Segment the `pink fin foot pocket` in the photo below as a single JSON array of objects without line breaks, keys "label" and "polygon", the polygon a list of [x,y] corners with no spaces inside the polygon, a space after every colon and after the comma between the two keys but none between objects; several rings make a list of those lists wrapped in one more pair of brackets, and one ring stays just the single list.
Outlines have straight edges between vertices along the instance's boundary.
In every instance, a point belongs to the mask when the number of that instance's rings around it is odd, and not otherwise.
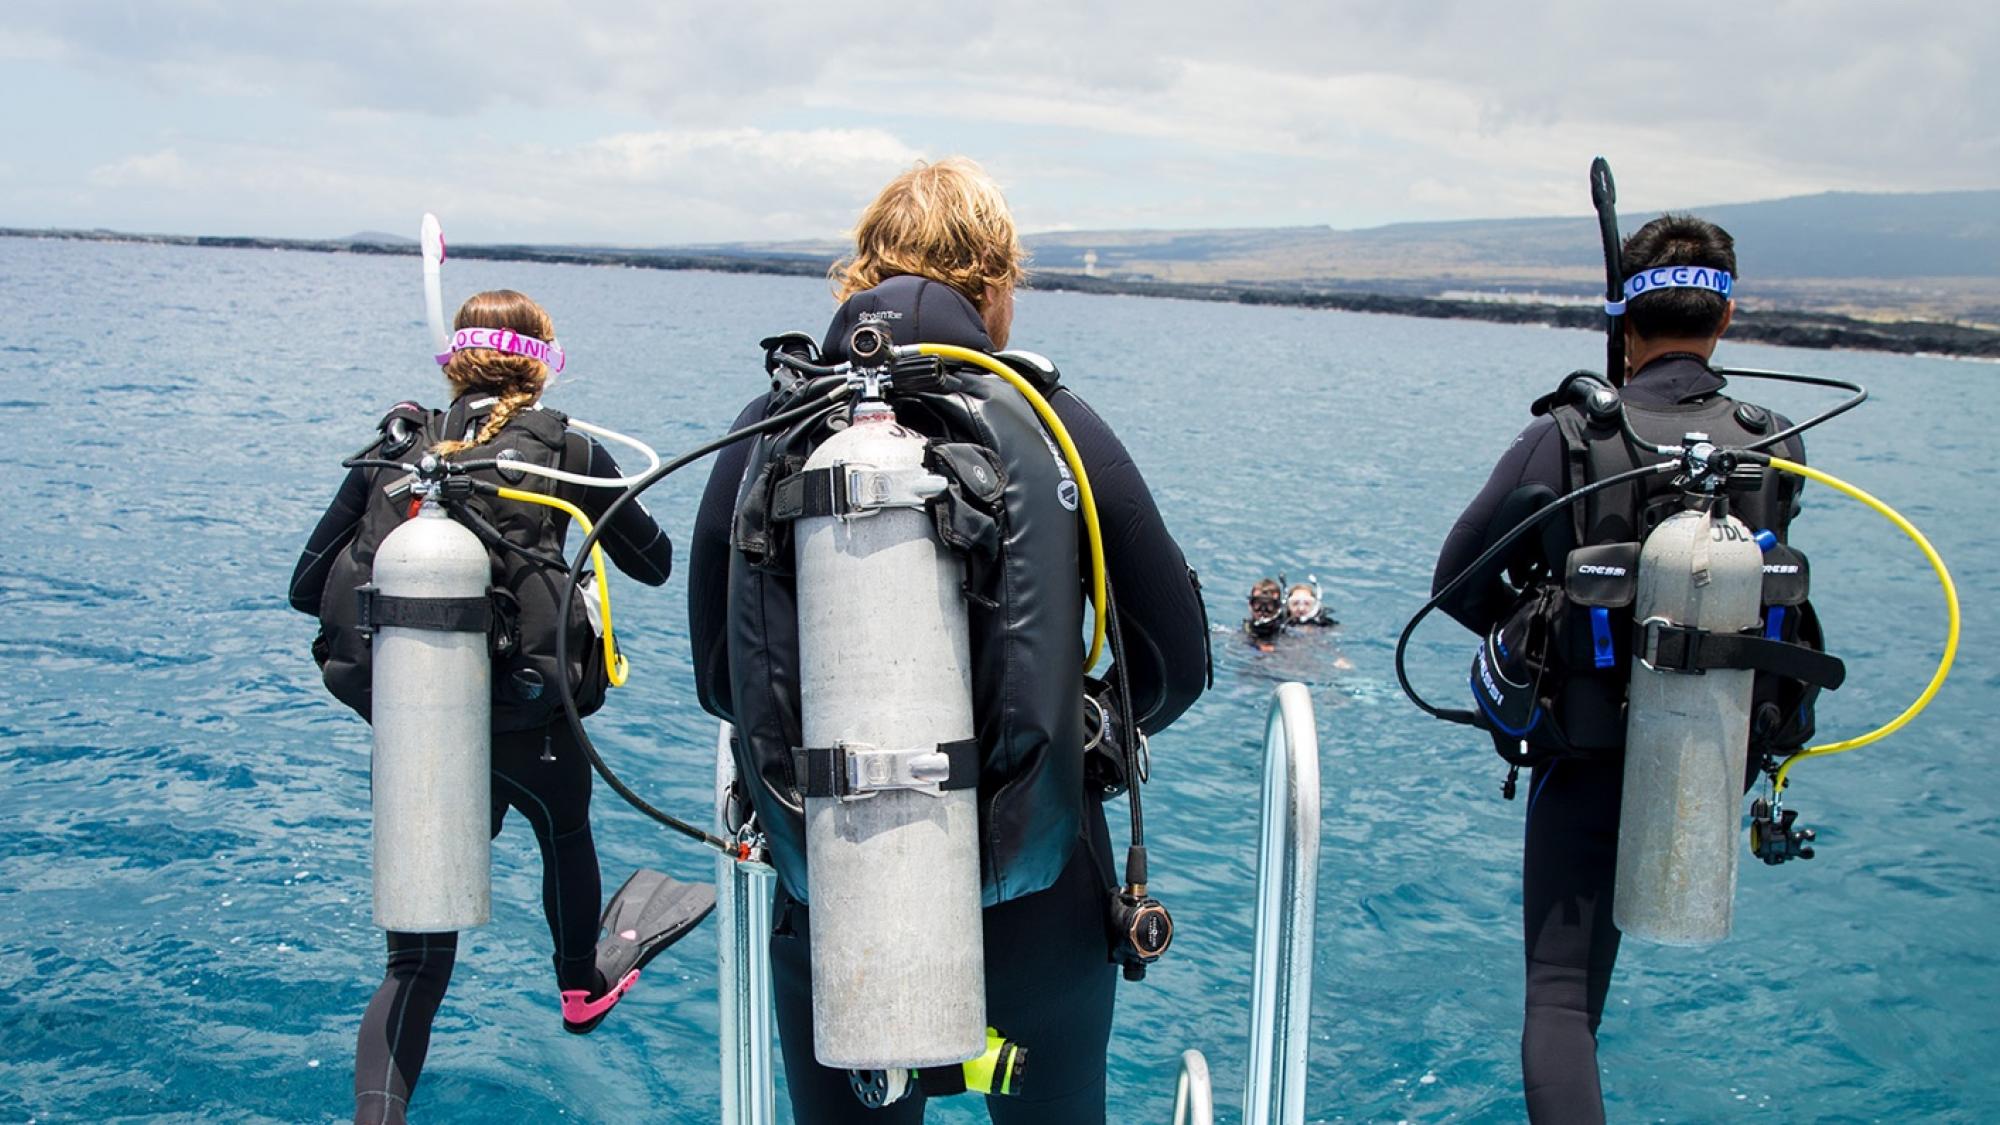
[{"label": "pink fin foot pocket", "polygon": [[580,1033],[592,1030],[638,981],[641,970],[633,969],[602,995],[593,1000],[587,990],[565,990],[560,993],[562,1016],[566,1029]]}]

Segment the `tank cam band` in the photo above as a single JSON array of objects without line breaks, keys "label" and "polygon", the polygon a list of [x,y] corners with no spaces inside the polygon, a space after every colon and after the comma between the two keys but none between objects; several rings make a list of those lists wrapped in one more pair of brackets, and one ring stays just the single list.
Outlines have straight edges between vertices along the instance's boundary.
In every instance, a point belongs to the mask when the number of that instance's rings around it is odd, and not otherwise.
[{"label": "tank cam band", "polygon": [[404,597],[382,594],[377,586],[372,583],[356,588],[357,621],[355,628],[359,635],[366,637],[384,626],[448,632],[488,633],[492,623],[492,609],[489,597],[455,598],[426,598]]},{"label": "tank cam band", "polygon": [[842,741],[831,747],[794,749],[795,775],[803,780],[802,795],[809,798],[861,799],[887,790],[911,790],[936,794],[977,787],[979,772],[977,740],[965,739],[928,747],[895,750],[885,749],[865,743]]},{"label": "tank cam band", "polygon": [[779,481],[773,492],[771,517],[775,522],[827,516],[842,517],[867,515],[885,508],[923,508],[948,486],[944,478],[921,468],[878,470],[839,463],[819,469],[802,471]]},{"label": "tank cam band", "polygon": [[1755,632],[1738,634],[1722,633],[1676,625],[1657,617],[1635,624],[1633,647],[1645,667],[1658,671],[1697,673],[1712,669],[1736,669],[1768,672],[1829,690],[1837,690],[1845,680],[1845,666],[1839,658],[1793,643],[1767,639]]}]

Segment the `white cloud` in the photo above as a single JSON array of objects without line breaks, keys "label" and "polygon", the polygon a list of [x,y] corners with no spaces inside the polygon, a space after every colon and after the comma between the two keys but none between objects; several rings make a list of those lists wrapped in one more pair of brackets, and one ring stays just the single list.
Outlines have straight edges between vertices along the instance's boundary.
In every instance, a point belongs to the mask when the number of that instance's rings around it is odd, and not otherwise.
[{"label": "white cloud", "polygon": [[303,145],[184,144],[106,163],[89,174],[95,189],[145,189],[150,212],[131,221],[148,229],[187,229],[201,211],[232,216],[220,227],[208,220],[210,232],[331,236],[370,226],[402,230],[401,219],[431,208],[443,215],[456,237],[473,241],[611,241],[634,244],[813,237],[842,229],[879,184],[922,155],[890,134],[876,129],[766,130],[741,127],[618,134],[571,146],[548,146],[474,135],[440,153],[405,144],[379,145],[367,154],[320,136]]},{"label": "white cloud", "polygon": [[194,186],[200,178],[175,148],[169,148],[150,153],[135,154],[93,169],[88,178],[91,184],[98,187],[178,190]]},{"label": "white cloud", "polygon": [[[1335,222],[1582,212],[1584,165],[1599,151],[1612,157],[1628,197],[1642,206],[1736,200],[1831,188],[1927,189],[2000,185],[2000,88],[1983,75],[2000,50],[2000,6],[1917,0],[1891,6],[1860,0],[1746,6],[1732,0],[1688,0],[1670,9],[1610,9],[1589,0],[1512,5],[1446,0],[1419,5],[1319,0],[1241,5],[1024,0],[1003,7],[910,5],[880,19],[841,5],[576,2],[557,7],[535,0],[354,0],[337,8],[273,0],[13,0],[0,57],[36,59],[123,89],[140,81],[157,101],[202,97],[197,119],[123,143],[132,152],[179,151],[185,175],[231,190],[206,162],[243,163],[245,149],[294,150],[315,181],[286,188],[306,200],[326,183],[373,184],[344,207],[403,191],[489,202],[493,218],[564,238],[753,238],[834,233],[886,174],[923,152],[972,151],[1003,177],[1030,226]],[[85,179],[104,193],[132,189],[145,167],[99,157]],[[282,135],[267,119],[233,132],[232,104],[296,120]],[[497,145],[498,162],[468,152],[472,143]],[[440,130],[455,135],[451,153],[432,152]],[[312,149],[292,136],[329,131]]]}]

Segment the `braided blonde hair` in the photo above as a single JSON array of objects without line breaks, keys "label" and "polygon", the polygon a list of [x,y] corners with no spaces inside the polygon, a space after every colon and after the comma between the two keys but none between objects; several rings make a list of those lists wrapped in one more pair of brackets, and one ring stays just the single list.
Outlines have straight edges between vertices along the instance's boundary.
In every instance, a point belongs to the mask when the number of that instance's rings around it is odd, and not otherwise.
[{"label": "braided blonde hair", "polygon": [[[454,352],[442,371],[456,396],[472,390],[492,392],[498,400],[473,440],[447,440],[434,445],[432,452],[450,455],[489,441],[520,411],[533,405],[540,398],[550,375],[547,365],[539,359],[488,348],[470,348]],[[462,305],[454,320],[454,330],[470,328],[510,329],[518,334],[549,342],[555,339],[554,325],[548,313],[530,298],[512,289],[477,293]]]},{"label": "braided blonde hair", "polygon": [[974,160],[956,155],[933,163],[920,162],[890,182],[863,213],[855,228],[855,251],[831,268],[837,301],[871,288],[894,275],[913,275],[937,280],[959,291],[983,312],[989,291],[1010,289],[1023,279],[1025,257],[1008,204],[994,180]]}]

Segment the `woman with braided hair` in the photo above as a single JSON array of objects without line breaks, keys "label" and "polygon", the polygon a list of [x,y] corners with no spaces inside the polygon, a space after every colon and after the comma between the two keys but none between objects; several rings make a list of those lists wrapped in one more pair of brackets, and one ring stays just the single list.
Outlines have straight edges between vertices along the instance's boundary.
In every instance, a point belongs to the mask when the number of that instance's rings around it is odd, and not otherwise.
[{"label": "woman with braided hair", "polygon": [[[493,550],[495,598],[513,601],[517,616],[508,657],[494,659],[491,831],[497,835],[510,805],[530,822],[544,863],[543,900],[565,1028],[579,1034],[591,1031],[636,979],[637,967],[701,919],[712,900],[694,901],[693,888],[646,870],[634,875],[603,917],[618,923],[600,944],[600,874],[589,819],[591,769],[545,676],[561,674],[552,659],[561,576],[526,555],[561,558],[568,517],[552,507],[479,496],[472,503],[501,538],[521,549]],[[503,290],[476,294],[457,312],[452,351],[439,358],[454,400],[441,412],[402,402],[383,419],[365,458],[410,463],[427,451],[472,460],[517,458],[588,476],[618,478],[620,471],[607,451],[538,402],[564,358],[547,311],[521,293]],[[408,495],[387,492],[405,474],[399,470],[353,467],[299,559],[289,592],[293,608],[321,617],[322,631],[313,648],[332,692],[367,718],[371,672],[367,637],[354,627],[354,588],[369,581],[375,548],[410,512]],[[455,963],[456,933],[387,934],[387,973],[360,1023],[355,1076],[356,1122],[402,1122],[427,1051],[430,1031]],[[650,586],[665,583],[673,560],[671,542],[641,506],[631,502],[610,521],[602,543],[622,572]],[[468,475],[521,489],[552,492],[597,519],[618,490],[587,487],[514,471],[473,470]],[[602,699],[603,672],[578,597],[570,646],[572,683],[585,708]]]},{"label": "woman with braided hair", "polygon": [[[477,391],[494,395],[492,406],[474,437],[440,442],[431,451],[441,454],[455,453],[492,441],[518,412],[536,405],[551,375],[547,361],[532,354],[485,347],[453,349],[442,371],[456,399]],[[502,290],[479,293],[468,299],[455,316],[454,331],[481,328],[498,331],[539,343],[556,340],[552,319],[540,305],[516,291]]]}]

